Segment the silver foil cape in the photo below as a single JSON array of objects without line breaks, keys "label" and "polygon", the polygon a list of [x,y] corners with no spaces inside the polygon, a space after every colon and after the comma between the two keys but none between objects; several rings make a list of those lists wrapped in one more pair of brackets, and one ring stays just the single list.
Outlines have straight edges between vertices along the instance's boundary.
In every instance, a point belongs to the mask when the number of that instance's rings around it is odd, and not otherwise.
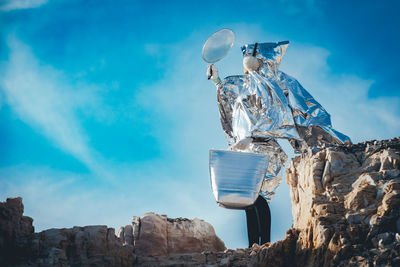
[{"label": "silver foil cape", "polygon": [[[247,75],[227,76],[217,87],[217,98],[222,126],[231,150],[257,153],[269,155],[270,163],[260,193],[268,202],[272,199],[281,181],[280,173],[286,162],[287,156],[274,138],[281,138],[288,139],[297,153],[309,147],[316,147],[324,143],[339,144],[351,140],[347,136],[333,129],[331,123],[330,115],[301,85],[296,79],[286,74],[278,69],[289,43],[289,41],[275,43],[260,43],[257,48],[256,56],[262,64],[258,72],[252,71]],[[254,47],[253,43],[242,47],[243,55],[252,55]]]}]

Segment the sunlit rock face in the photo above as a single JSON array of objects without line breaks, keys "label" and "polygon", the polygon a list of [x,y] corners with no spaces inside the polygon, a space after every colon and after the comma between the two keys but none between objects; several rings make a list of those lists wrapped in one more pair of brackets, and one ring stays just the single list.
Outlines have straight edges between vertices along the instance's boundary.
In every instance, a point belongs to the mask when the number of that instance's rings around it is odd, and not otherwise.
[{"label": "sunlit rock face", "polygon": [[118,237],[126,244],[134,246],[135,250],[135,254],[142,256],[150,255],[155,256],[185,253],[190,253],[206,251],[224,251],[226,248],[224,244],[216,235],[213,227],[208,223],[197,218],[191,220],[183,218],[171,219],[164,215],[160,215],[153,213],[147,213],[140,217],[133,216],[132,224],[119,228]]},{"label": "sunlit rock face", "polygon": [[337,266],[341,265],[345,266],[353,264],[369,266],[367,264],[400,266],[400,142],[398,138],[393,140],[375,141],[347,146],[336,146],[312,152],[305,153],[293,159],[287,171],[287,181],[289,185],[292,202],[293,226],[299,233],[296,253],[303,263],[310,266],[331,265]]},{"label": "sunlit rock face", "polygon": [[[226,250],[225,245],[216,235],[214,229],[209,223],[196,218],[192,220],[183,218],[171,219],[166,216],[153,213],[147,213],[140,217],[133,216],[132,224],[120,228],[117,237],[113,228],[101,225],[56,229],[49,229],[35,234],[32,224],[33,219],[22,215],[24,209],[21,198],[10,198],[5,202],[0,202],[0,266],[131,266],[140,264],[136,256],[156,256],[181,255],[185,253],[189,255],[196,254],[200,255],[202,251],[216,252]],[[142,265],[149,265],[147,258]],[[162,261],[153,265],[163,265]]]}]

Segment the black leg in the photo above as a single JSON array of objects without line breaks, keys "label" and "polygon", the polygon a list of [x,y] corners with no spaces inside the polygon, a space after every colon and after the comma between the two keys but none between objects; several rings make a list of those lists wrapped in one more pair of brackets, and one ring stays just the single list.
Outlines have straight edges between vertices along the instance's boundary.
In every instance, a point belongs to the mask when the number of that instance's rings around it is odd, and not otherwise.
[{"label": "black leg", "polygon": [[260,245],[270,241],[271,216],[270,211],[267,201],[263,198],[264,197],[259,196],[255,204],[255,206],[258,212],[259,220],[259,224],[261,225],[260,229],[260,233],[261,241]]},{"label": "black leg", "polygon": [[246,213],[247,227],[248,232],[249,248],[255,243],[260,245],[270,241],[270,235],[271,219],[270,210],[267,201],[263,197],[259,196],[254,205],[251,206],[245,209]]},{"label": "black leg", "polygon": [[249,247],[250,247],[255,243],[259,243],[258,223],[255,206],[254,205],[245,209],[246,214],[247,228],[248,235]]}]

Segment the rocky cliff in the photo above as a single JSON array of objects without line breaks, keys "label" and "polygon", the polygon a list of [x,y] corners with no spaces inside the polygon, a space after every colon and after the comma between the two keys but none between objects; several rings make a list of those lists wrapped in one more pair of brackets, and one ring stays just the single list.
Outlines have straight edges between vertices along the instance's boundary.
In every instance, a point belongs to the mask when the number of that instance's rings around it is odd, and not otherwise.
[{"label": "rocky cliff", "polygon": [[24,209],[21,198],[8,198],[5,203],[0,203],[0,266],[130,266],[137,265],[137,257],[169,256],[170,255],[190,253],[200,253],[204,251],[224,251],[226,248],[223,242],[217,237],[213,228],[210,224],[197,218],[192,220],[181,218],[173,219],[166,216],[153,213],[147,213],[140,217],[133,216],[132,224],[122,227],[116,236],[114,229],[101,225],[95,226],[75,227],[67,229],[49,229],[35,234],[32,224],[33,219],[22,215]]},{"label": "rocky cliff", "polygon": [[5,263],[9,263],[11,264],[16,262],[25,260],[29,256],[30,248],[29,241],[31,236],[33,235],[34,229],[32,225],[33,220],[29,217],[23,216],[23,209],[24,209],[21,198],[14,198],[12,199],[7,199],[5,203],[0,202],[0,266]]},{"label": "rocky cliff", "polygon": [[400,139],[376,141],[347,146],[334,146],[315,152],[310,151],[293,159],[287,171],[287,182],[290,187],[292,203],[293,228],[299,232],[296,244],[296,261],[301,263],[305,266],[372,266],[400,266]]},{"label": "rocky cliff", "polygon": [[198,219],[170,219],[165,216],[149,213],[139,217],[134,217],[131,224],[120,228],[116,237],[113,229],[102,226],[75,227],[71,229],[53,229],[33,234],[32,219],[22,216],[23,205],[20,199],[10,199],[0,205],[0,261],[11,266],[171,266],[179,265],[194,266],[400,266],[400,139],[367,142],[354,145],[333,146],[311,150],[293,159],[287,169],[286,181],[289,185],[292,202],[293,228],[288,230],[286,237],[282,240],[247,249],[225,250],[223,243],[216,235],[211,225]]},{"label": "rocky cliff", "polygon": [[5,203],[0,203],[0,266],[132,266],[136,258],[133,252],[133,247],[123,245],[114,233],[114,229],[103,226],[96,226],[76,227],[69,229],[50,229],[35,234],[31,218],[23,216],[23,206],[21,198],[8,198]]}]

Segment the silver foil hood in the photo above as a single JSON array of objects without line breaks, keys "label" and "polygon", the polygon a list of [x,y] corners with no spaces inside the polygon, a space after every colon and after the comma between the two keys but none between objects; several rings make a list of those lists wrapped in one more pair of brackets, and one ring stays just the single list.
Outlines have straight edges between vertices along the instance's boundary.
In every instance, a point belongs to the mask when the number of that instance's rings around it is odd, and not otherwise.
[{"label": "silver foil hood", "polygon": [[[329,113],[308,93],[296,79],[279,70],[280,64],[287,49],[289,41],[274,43],[258,43],[255,55],[262,64],[258,71],[252,71],[246,75],[227,76],[217,87],[217,97],[220,114],[221,123],[231,150],[264,154],[268,155],[270,159],[270,164],[262,186],[261,193],[267,200],[271,200],[279,186],[281,180],[280,173],[286,162],[287,157],[275,139],[280,138],[288,139],[296,152],[326,144],[340,144],[351,140],[347,136],[333,129]],[[254,44],[247,44],[241,48],[244,56],[254,54]]]},{"label": "silver foil hood", "polygon": [[[276,66],[274,67],[279,67],[280,64],[289,44],[289,41],[281,41],[283,42],[271,43],[261,43],[257,45],[256,56],[256,57],[261,58],[264,62],[265,65],[272,64]],[[247,44],[241,47],[241,48],[243,55],[243,56],[248,55],[253,55],[254,49],[255,44]]]}]

